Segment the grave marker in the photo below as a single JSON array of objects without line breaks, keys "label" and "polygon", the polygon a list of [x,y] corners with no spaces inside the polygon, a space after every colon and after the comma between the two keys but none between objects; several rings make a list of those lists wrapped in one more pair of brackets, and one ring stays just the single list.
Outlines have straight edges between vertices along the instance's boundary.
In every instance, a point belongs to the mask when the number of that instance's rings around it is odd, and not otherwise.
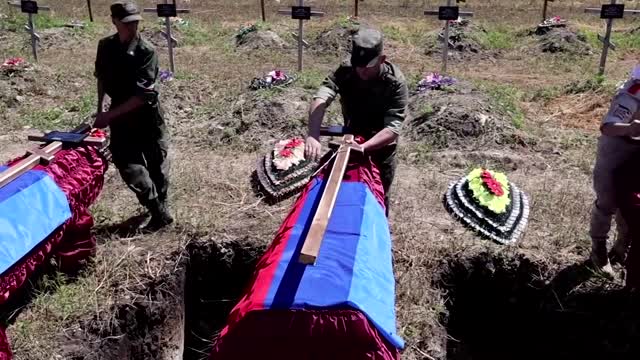
[{"label": "grave marker", "polygon": [[[428,10],[424,11],[424,15],[435,16],[437,15],[439,20],[445,21],[445,27],[443,40],[442,59],[443,63],[442,70],[442,74],[447,74],[447,68],[449,45],[450,45],[449,36],[450,21],[457,19],[464,16],[471,17],[473,16],[473,12],[469,11],[460,11],[458,6],[452,6],[453,0],[447,0],[447,6],[440,6],[438,10]],[[456,0],[456,3],[465,2],[462,0]]]},{"label": "grave marker", "polygon": [[15,7],[19,7],[23,13],[28,13],[28,25],[24,27],[31,35],[32,52],[33,52],[34,59],[36,62],[38,61],[37,48],[40,37],[36,32],[35,27],[34,20],[33,16],[40,11],[48,11],[51,9],[47,6],[39,6],[36,1],[30,0],[23,0],[19,2],[8,2],[9,5]]},{"label": "grave marker", "polygon": [[298,43],[298,71],[302,71],[303,67],[303,46],[308,44],[304,41],[303,32],[304,21],[309,20],[313,17],[319,17],[324,16],[324,13],[320,11],[314,10],[307,6],[304,6],[304,0],[298,0],[298,6],[292,6],[290,10],[279,10],[278,13],[282,15],[290,15],[292,19],[299,21],[298,33],[295,37]]},{"label": "grave marker", "polygon": [[90,22],[93,22],[93,17],[92,13],[91,0],[87,0],[87,4],[90,20]]},{"label": "grave marker", "polygon": [[545,22],[547,18],[547,14],[548,2],[554,2],[554,0],[544,0],[542,16],[542,23],[544,23]]},{"label": "grave marker", "polygon": [[595,13],[600,14],[600,19],[606,19],[607,22],[605,36],[603,37],[598,33],[598,38],[603,44],[603,48],[600,61],[598,74],[603,76],[609,49],[615,50],[615,46],[611,41],[611,33],[614,19],[622,19],[625,14],[640,15],[640,10],[624,10],[624,4],[617,4],[615,0],[611,0],[611,4],[604,4],[599,8],[586,8],[585,13]]},{"label": "grave marker", "polygon": [[145,8],[143,12],[152,12],[156,13],[160,17],[165,17],[165,31],[162,31],[162,33],[167,40],[168,46],[170,65],[171,72],[175,74],[175,63],[173,47],[174,47],[174,43],[177,44],[177,40],[171,34],[171,17],[176,17],[178,13],[188,13],[191,11],[187,9],[178,9],[177,7],[176,0],[171,3],[168,3],[168,0],[164,0],[164,2],[157,4],[156,8]]}]

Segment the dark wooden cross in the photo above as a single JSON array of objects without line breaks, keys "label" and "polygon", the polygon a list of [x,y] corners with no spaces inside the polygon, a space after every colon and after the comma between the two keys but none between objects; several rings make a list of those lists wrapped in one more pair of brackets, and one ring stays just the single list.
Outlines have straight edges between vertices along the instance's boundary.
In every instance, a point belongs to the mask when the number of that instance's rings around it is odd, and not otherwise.
[{"label": "dark wooden cross", "polygon": [[303,33],[304,21],[309,20],[313,17],[319,17],[324,16],[324,13],[320,11],[314,10],[307,6],[304,6],[304,0],[298,0],[298,6],[292,6],[291,9],[283,9],[278,11],[279,14],[284,15],[290,15],[292,19],[295,19],[299,21],[298,33],[296,37],[298,44],[298,71],[302,71],[303,67],[303,47],[305,44]]},{"label": "dark wooden cross", "polygon": [[157,4],[156,8],[145,8],[143,12],[150,12],[157,13],[158,17],[165,17],[165,29],[162,33],[167,40],[168,46],[170,65],[171,72],[175,74],[175,68],[174,47],[177,43],[177,39],[174,38],[171,34],[171,24],[170,17],[176,17],[178,13],[188,13],[191,11],[187,9],[178,9],[176,4],[176,0],[172,0],[172,3],[169,3],[168,0],[163,0],[165,2]]},{"label": "dark wooden cross", "polygon": [[91,4],[91,0],[87,0],[87,4],[90,20],[92,23],[93,21],[93,17]]},{"label": "dark wooden cross", "polygon": [[30,0],[23,0],[19,2],[8,2],[9,6],[17,7],[21,8],[21,11],[28,14],[28,25],[24,27],[31,35],[31,42],[33,55],[36,62],[38,61],[38,55],[37,50],[40,37],[37,33],[35,28],[34,19],[34,15],[41,11],[48,11],[51,9],[46,6],[39,6],[36,1]]},{"label": "dark wooden cross", "polygon": [[625,14],[629,14],[636,15],[640,14],[640,10],[624,10],[624,4],[617,4],[615,0],[611,0],[611,4],[604,4],[599,8],[586,8],[585,13],[595,13],[600,14],[600,19],[606,19],[607,22],[605,36],[603,37],[598,33],[598,39],[603,43],[603,47],[601,55],[598,74],[603,75],[604,74],[609,48],[615,51],[615,46],[611,41],[611,33],[614,19],[622,19]]},{"label": "dark wooden cross", "polygon": [[[448,53],[450,44],[449,37],[449,31],[450,25],[449,21],[456,20],[460,17],[466,16],[469,17],[473,17],[473,12],[469,11],[460,11],[458,6],[452,6],[453,0],[447,0],[447,6],[440,6],[438,10],[428,10],[424,11],[424,15],[433,16],[438,16],[438,19],[445,21],[445,26],[443,39],[442,58],[443,63],[442,66],[442,74],[446,74],[447,72]],[[463,2],[465,0],[456,0],[456,3]]]},{"label": "dark wooden cross", "polygon": [[554,2],[554,0],[544,0],[542,15],[542,23],[544,23],[545,22],[547,18],[547,14],[548,2]]}]

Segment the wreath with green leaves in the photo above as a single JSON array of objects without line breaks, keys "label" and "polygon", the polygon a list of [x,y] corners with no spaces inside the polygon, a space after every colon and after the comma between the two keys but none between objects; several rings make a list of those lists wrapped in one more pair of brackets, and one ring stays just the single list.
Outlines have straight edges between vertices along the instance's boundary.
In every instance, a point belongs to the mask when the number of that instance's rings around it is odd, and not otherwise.
[{"label": "wreath with green leaves", "polygon": [[481,205],[496,214],[504,214],[511,202],[509,191],[509,184],[506,176],[502,173],[480,168],[476,168],[467,175],[469,189],[471,190],[473,198]]}]

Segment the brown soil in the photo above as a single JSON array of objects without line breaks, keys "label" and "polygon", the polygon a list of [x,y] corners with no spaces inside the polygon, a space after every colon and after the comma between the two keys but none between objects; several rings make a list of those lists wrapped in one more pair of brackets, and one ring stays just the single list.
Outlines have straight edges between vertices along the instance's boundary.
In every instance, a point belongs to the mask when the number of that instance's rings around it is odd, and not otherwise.
[{"label": "brown soil", "polygon": [[244,50],[271,49],[281,49],[288,48],[289,44],[282,39],[278,34],[270,30],[257,30],[235,39],[235,43],[238,48]]},{"label": "brown soil", "polygon": [[[149,28],[145,28],[140,32],[142,37],[146,40],[150,42],[154,47],[161,48],[168,48],[168,42],[165,36],[163,35],[162,30]],[[182,44],[182,37],[181,33],[177,27],[172,27],[172,37],[176,39],[176,42],[174,42],[174,47],[180,47]]]},{"label": "brown soil", "polygon": [[[486,31],[484,28],[469,21],[463,24],[450,26],[449,37],[450,42],[448,55],[450,59],[458,61],[473,58],[489,59],[498,56],[498,52],[486,49],[478,40],[477,35]],[[443,28],[428,34],[426,45],[425,54],[433,56],[442,56],[442,40],[439,36],[444,36],[444,28]]]},{"label": "brown soil", "polygon": [[460,149],[488,148],[506,144],[512,141],[512,136],[515,129],[504,115],[499,113],[492,105],[489,97],[469,84],[462,82],[456,84],[449,90],[431,90],[414,95],[410,98],[409,109],[411,118],[405,130],[408,138],[434,149],[443,149],[447,148]]},{"label": "brown soil", "polygon": [[316,53],[325,55],[329,54],[343,58],[350,54],[352,46],[351,39],[352,35],[358,30],[360,24],[353,22],[347,23],[349,24],[328,27],[319,33],[316,37],[311,46],[311,50]]},{"label": "brown soil", "polygon": [[307,114],[311,93],[291,86],[282,89],[278,88],[267,90],[250,91],[240,96],[230,107],[231,111],[222,120],[211,125],[209,129],[210,142],[215,143],[226,143],[232,140],[238,141],[249,148],[255,150],[259,149],[265,144],[288,137],[303,135],[307,125]]},{"label": "brown soil", "polygon": [[530,48],[536,52],[551,53],[563,53],[575,55],[589,55],[593,54],[593,49],[587,41],[586,37],[575,29],[568,27],[554,27],[550,28],[537,28],[528,35],[535,37],[536,43]]}]

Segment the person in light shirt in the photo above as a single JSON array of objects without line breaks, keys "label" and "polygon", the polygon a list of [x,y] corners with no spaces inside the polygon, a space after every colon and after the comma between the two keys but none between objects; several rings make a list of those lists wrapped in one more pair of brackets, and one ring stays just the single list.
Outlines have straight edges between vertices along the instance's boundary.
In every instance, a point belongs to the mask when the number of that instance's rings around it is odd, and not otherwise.
[{"label": "person in light shirt", "polygon": [[[613,178],[614,173],[620,166],[639,153],[640,149],[640,63],[632,70],[630,78],[618,89],[612,100],[608,111],[602,120],[600,128],[601,135],[598,140],[596,161],[593,173],[593,186],[597,196],[592,209],[590,227],[590,234],[592,242],[591,260],[596,268],[612,276],[611,262],[624,262],[629,241],[628,227],[619,212],[616,202],[616,189]],[[617,237],[610,252],[606,248],[612,217],[616,214]]]}]

